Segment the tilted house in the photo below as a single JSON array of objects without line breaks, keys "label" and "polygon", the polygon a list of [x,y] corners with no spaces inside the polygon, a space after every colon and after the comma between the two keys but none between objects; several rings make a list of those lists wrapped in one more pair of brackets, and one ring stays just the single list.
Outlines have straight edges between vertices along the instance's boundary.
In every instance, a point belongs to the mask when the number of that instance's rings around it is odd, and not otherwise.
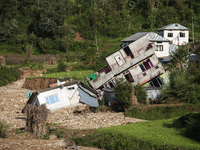
[{"label": "tilted house", "polygon": [[122,42],[121,47],[122,48],[126,46],[135,41],[144,36],[146,36],[148,40],[152,43],[156,43],[154,44],[158,47],[157,48],[155,51],[156,56],[159,58],[164,58],[170,56],[170,52],[175,50],[178,47],[175,45],[171,44],[171,41],[170,41],[166,38],[159,35],[153,32],[139,32],[135,34],[120,41]]},{"label": "tilted house", "polygon": [[135,41],[115,52],[106,58],[106,61],[108,65],[107,67],[93,74],[86,78],[86,79],[91,86],[95,89],[111,88],[115,86],[115,79],[122,78],[126,79],[128,82],[132,83],[132,85],[142,84],[147,82],[151,80],[165,72],[165,71],[162,65],[155,54],[157,47],[154,43],[150,43],[147,37],[145,36],[144,36],[139,38]]},{"label": "tilted house", "polygon": [[163,27],[159,29],[158,30],[158,34],[163,37],[167,39],[173,43],[171,44],[180,45],[184,45],[188,43],[189,41],[189,32],[190,28],[189,30],[188,28],[181,25],[177,23],[172,23],[174,24],[170,24]]},{"label": "tilted house", "polygon": [[33,92],[27,103],[23,109],[22,112],[26,112],[25,111],[27,104],[33,104],[37,106],[44,104],[46,104],[47,108],[53,111],[59,110],[61,108],[76,104],[80,103],[84,103],[89,105],[92,107],[98,107],[97,94],[97,92],[82,82],[80,81],[74,81],[72,82],[68,82],[64,84],[59,85],[45,89],[39,91]]}]

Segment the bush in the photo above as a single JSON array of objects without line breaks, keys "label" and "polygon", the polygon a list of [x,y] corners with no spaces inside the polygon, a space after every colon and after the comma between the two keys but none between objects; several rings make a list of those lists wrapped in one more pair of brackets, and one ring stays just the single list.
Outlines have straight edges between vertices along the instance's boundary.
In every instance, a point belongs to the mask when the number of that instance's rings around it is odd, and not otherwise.
[{"label": "bush", "polygon": [[4,86],[9,83],[11,83],[16,80],[20,78],[20,72],[15,69],[11,67],[9,67],[1,66],[0,69],[0,78],[1,76],[0,81],[0,86]]},{"label": "bush", "polygon": [[59,59],[58,61],[57,72],[62,72],[66,71],[66,67],[67,67],[64,63],[62,59]]},{"label": "bush", "polygon": [[0,137],[2,138],[6,138],[8,134],[8,130],[10,126],[9,123],[8,125],[6,121],[0,121]]},{"label": "bush", "polygon": [[25,59],[22,64],[21,67],[30,67],[28,66],[32,65],[32,61],[29,59]]},{"label": "bush", "polygon": [[44,65],[37,62],[33,63],[32,62],[32,66],[31,64],[30,69],[39,70],[40,70],[44,69]]},{"label": "bush", "polygon": [[149,120],[167,119],[183,115],[189,112],[188,111],[188,110],[199,111],[200,107],[195,105],[191,106],[190,105],[172,106],[168,105],[170,106],[157,106],[141,107],[135,107],[128,109],[128,110],[125,114],[126,116],[131,117],[142,119]]},{"label": "bush", "polygon": [[132,105],[131,100],[132,87],[131,83],[126,82],[122,77],[121,79],[117,80],[116,81],[115,92],[118,103],[119,110],[124,111]]},{"label": "bush", "polygon": [[139,103],[146,103],[147,95],[147,93],[143,86],[137,85],[135,87],[134,85],[135,93],[135,94]]},{"label": "bush", "polygon": [[199,72],[194,75],[189,74],[187,71],[183,70],[176,70],[170,73],[170,84],[163,87],[161,92],[162,92],[163,99],[166,98],[173,97],[180,98],[181,100],[181,101],[189,103],[196,104],[200,102],[200,95],[199,90],[200,92],[199,78],[200,72]]}]

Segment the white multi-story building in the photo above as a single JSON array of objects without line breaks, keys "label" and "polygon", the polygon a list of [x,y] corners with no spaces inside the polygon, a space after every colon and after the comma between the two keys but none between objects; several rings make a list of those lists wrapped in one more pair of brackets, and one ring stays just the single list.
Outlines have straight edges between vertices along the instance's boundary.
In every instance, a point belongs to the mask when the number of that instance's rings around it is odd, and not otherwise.
[{"label": "white multi-story building", "polygon": [[173,43],[171,44],[179,45],[183,45],[188,43],[189,41],[189,32],[190,28],[189,30],[188,28],[181,25],[177,23],[173,23],[175,24],[170,24],[163,27],[159,29],[158,30],[158,34],[163,37],[167,39]]}]

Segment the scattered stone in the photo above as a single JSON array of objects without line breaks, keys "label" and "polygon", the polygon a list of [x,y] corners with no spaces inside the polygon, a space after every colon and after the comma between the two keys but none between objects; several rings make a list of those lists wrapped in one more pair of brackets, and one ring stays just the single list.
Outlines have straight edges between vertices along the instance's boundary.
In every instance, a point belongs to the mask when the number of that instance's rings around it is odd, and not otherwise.
[{"label": "scattered stone", "polygon": [[53,134],[49,136],[50,140],[53,140],[57,138],[58,137],[54,134]]}]

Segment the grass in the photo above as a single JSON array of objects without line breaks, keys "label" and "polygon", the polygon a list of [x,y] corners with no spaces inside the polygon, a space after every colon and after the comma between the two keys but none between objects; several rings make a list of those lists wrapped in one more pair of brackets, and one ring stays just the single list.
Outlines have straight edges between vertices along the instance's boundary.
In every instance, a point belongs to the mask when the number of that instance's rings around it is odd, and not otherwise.
[{"label": "grass", "polygon": [[0,138],[6,138],[8,134],[8,131],[11,125],[6,122],[7,121],[2,120],[1,122],[0,120]]},{"label": "grass", "polygon": [[[80,80],[86,83],[87,83],[85,79],[87,77],[92,73],[95,71],[92,70],[87,70],[83,71],[78,71],[62,72],[54,73],[46,74],[43,76],[41,77],[44,78],[60,78],[64,79],[67,78],[76,80]],[[31,77],[26,77],[29,78],[38,78],[37,76],[33,76]]]},{"label": "grass", "polygon": [[49,74],[45,74],[43,77],[55,78],[59,78],[59,77],[63,78],[67,78],[65,77],[72,79],[77,79],[75,78],[80,79],[81,79],[86,77],[90,75],[93,71],[94,70],[88,70],[84,71],[77,71],[63,72],[53,73]]},{"label": "grass", "polygon": [[183,136],[182,132],[178,130],[172,128],[168,128],[163,125],[166,124],[171,124],[173,123],[173,119],[163,119],[165,120],[160,120],[141,122],[136,123],[106,128],[97,129],[95,133],[90,135],[87,135],[81,138],[77,138],[73,139],[78,145],[92,146],[96,146],[95,145],[99,148],[103,148],[111,150],[111,149],[115,150],[120,149],[170,149],[200,149],[200,143],[187,137]]},{"label": "grass", "polygon": [[158,106],[160,105],[155,106],[149,105],[138,107],[132,107],[128,109],[125,113],[126,116],[129,117],[137,118],[141,119],[150,120],[167,119],[179,116],[186,114],[189,110],[198,111],[200,110],[200,106],[198,105],[183,104],[181,105],[164,105]]}]

